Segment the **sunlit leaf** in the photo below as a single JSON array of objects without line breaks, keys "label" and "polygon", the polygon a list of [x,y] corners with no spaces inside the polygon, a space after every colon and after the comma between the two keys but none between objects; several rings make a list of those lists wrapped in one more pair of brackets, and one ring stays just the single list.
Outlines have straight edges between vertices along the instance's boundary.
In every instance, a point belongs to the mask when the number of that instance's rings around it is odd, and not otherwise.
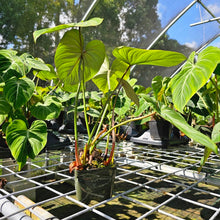
[{"label": "sunlit leaf", "polygon": [[220,61],[220,49],[216,47],[209,46],[201,52],[199,53],[196,64],[195,61],[195,52],[191,53],[186,63],[180,72],[175,76],[171,79],[170,83],[172,92],[174,107],[181,112],[182,112],[184,107],[188,102],[193,95],[202,87],[206,84],[208,80],[211,76],[217,65]]},{"label": "sunlit leaf", "polygon": [[25,122],[21,120],[15,120],[7,127],[6,132],[6,137],[7,143],[12,154],[19,166],[19,170],[24,166],[28,157],[32,159],[34,159],[40,152],[44,147],[46,145],[47,139],[47,130],[46,123],[43,121],[34,121],[29,129],[27,127]]},{"label": "sunlit leaf", "polygon": [[69,87],[79,83],[84,78],[85,82],[91,79],[99,70],[104,60],[105,56],[105,47],[102,42],[98,40],[94,40],[90,42],[86,45],[85,51],[82,54],[83,48],[83,39],[78,30],[73,30],[66,32],[64,36],[61,40],[58,46],[55,56],[55,63],[57,70],[59,79],[64,83],[64,87]]},{"label": "sunlit leaf", "polygon": [[168,67],[174,66],[179,64],[185,60],[187,58],[182,54],[177,52],[161,50],[149,50],[136,48],[121,46],[122,47],[115,48],[113,51],[113,55],[117,58],[130,65],[130,66],[135,65],[152,65]]},{"label": "sunlit leaf", "polygon": [[5,83],[4,92],[5,99],[16,109],[20,108],[22,106],[29,101],[34,91],[35,86],[32,80],[25,78],[18,79],[14,77],[13,77]]},{"label": "sunlit leaf", "polygon": [[54,27],[42,29],[40,30],[34,31],[33,35],[35,43],[40,36],[47,33],[51,33],[54,32],[68,28],[75,27],[86,27],[97,26],[101,24],[103,20],[103,18],[94,17],[96,18],[91,18],[91,19],[86,21],[82,21],[78,23],[74,23],[64,24],[59,25]]}]

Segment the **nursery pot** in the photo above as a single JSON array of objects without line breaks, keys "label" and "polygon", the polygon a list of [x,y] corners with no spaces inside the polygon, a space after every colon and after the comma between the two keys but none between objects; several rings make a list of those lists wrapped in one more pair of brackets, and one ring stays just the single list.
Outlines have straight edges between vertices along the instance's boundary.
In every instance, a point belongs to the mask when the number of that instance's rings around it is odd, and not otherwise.
[{"label": "nursery pot", "polygon": [[116,166],[107,166],[107,167],[91,169],[87,170],[75,170],[75,186],[77,199],[82,202],[88,204],[91,200],[95,200],[99,202],[111,198],[112,196],[113,189],[115,176],[116,174]]},{"label": "nursery pot", "polygon": [[153,120],[149,121],[149,126],[151,138],[155,140],[169,140],[170,136],[171,128],[171,123],[163,119],[158,119],[160,120]]}]

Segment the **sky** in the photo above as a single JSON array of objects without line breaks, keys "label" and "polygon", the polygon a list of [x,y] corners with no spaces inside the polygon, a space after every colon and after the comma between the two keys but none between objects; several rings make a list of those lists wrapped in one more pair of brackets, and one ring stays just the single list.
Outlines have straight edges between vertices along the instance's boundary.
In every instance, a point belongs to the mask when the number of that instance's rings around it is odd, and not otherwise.
[{"label": "sky", "polygon": [[[171,28],[167,32],[171,39],[176,39],[180,44],[189,46],[195,49],[218,33],[220,32],[220,25],[216,21],[191,27],[190,28],[190,24],[191,24],[212,18],[202,6],[199,3],[195,3]],[[161,20],[162,27],[165,27],[168,23],[171,20],[181,11],[188,5],[193,1],[191,0],[186,0],[182,1],[176,0],[158,0],[157,11],[158,15]],[[209,8],[216,17],[220,16],[220,0],[203,0],[202,2]],[[219,40],[215,41],[215,45],[220,45]]]}]

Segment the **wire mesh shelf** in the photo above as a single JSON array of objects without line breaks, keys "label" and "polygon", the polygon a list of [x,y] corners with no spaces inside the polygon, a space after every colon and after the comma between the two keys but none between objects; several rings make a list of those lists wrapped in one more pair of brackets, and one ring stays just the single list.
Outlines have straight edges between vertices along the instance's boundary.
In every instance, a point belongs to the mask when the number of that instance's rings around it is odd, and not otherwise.
[{"label": "wire mesh shelf", "polygon": [[[220,219],[220,158],[216,155],[212,154],[200,173],[197,172],[203,152],[203,148],[196,146],[188,146],[184,145],[169,147],[165,150],[158,147],[139,145],[129,142],[122,142],[117,145],[115,154],[117,163],[117,172],[114,185],[114,190],[112,198],[99,202],[92,200],[89,204],[85,204],[76,200],[76,193],[74,185],[74,178],[73,174],[69,174],[69,163],[74,159],[74,151],[73,146],[68,146],[62,149],[49,151],[49,149],[45,152],[41,154],[34,160],[29,160],[23,170],[18,173],[16,163],[10,158],[0,160],[0,178],[6,178],[8,181],[4,189],[0,189],[0,201],[5,199],[13,203],[20,204],[20,209],[0,216],[0,220],[5,219],[19,219],[14,217],[20,213],[26,212],[38,219],[47,219],[41,214],[44,211],[49,213],[51,219],[163,219]],[[22,196],[29,199],[34,202],[28,204],[21,200]],[[36,208],[43,208],[42,212],[38,212]]]}]

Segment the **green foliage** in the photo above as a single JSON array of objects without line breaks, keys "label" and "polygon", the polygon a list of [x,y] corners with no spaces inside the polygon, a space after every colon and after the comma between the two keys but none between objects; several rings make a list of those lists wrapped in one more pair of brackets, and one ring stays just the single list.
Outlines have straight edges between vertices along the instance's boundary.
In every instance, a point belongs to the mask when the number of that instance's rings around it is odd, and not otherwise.
[{"label": "green foliage", "polygon": [[104,60],[105,54],[105,49],[104,44],[100,41],[96,40],[89,42],[86,46],[84,51],[84,43],[83,39],[78,30],[72,30],[66,32],[64,36],[61,40],[57,48],[55,56],[55,63],[59,79],[66,85],[69,86],[77,84],[84,79],[85,82],[91,79],[98,71],[100,67]]},{"label": "green foliage", "polygon": [[57,31],[65,29],[72,27],[83,27],[96,26],[101,24],[103,20],[102,18],[93,18],[87,21],[82,21],[78,23],[74,23],[64,24],[59,25],[55,27],[42,29],[40,30],[38,30],[33,33],[34,40],[36,43],[37,38],[38,38],[42,35],[47,33],[51,33]]},{"label": "green foliage", "polygon": [[36,155],[38,155],[40,152],[44,147],[47,141],[47,130],[46,123],[42,121],[34,121],[29,129],[27,127],[25,122],[21,120],[14,120],[13,122],[8,125],[6,132],[7,133],[6,140],[10,150],[13,156],[16,160],[19,166],[19,170],[24,166],[28,157],[32,159],[34,159]]},{"label": "green foliage", "polygon": [[[61,109],[61,104],[58,99],[49,95],[50,90],[48,89],[40,88],[36,85],[34,80],[37,76],[39,71],[41,79],[50,79],[52,74],[54,80],[55,78],[54,72],[50,73],[50,69],[41,59],[36,59],[31,55],[26,53],[18,56],[16,51],[12,50],[0,50],[0,78],[2,83],[0,85],[0,123],[2,126],[2,131],[6,137],[7,143],[12,154],[19,164],[19,171],[24,165],[28,157],[33,158],[41,151],[46,144],[47,140],[47,130],[46,123],[41,120],[49,119],[53,119],[59,116]],[[35,78],[33,79],[28,78],[27,75],[34,69],[35,73]],[[32,125],[29,125],[29,119],[34,117],[40,120],[33,121]],[[46,73],[49,77],[45,77]]]},{"label": "green foliage", "polygon": [[12,105],[14,109],[18,109],[20,108],[29,101],[33,94],[35,87],[35,85],[33,81],[27,78],[21,78],[19,79],[15,77],[13,77],[6,81],[5,84],[3,94],[6,100]]},{"label": "green foliage", "polygon": [[220,49],[216,47],[210,47],[212,46],[208,47],[198,54],[197,60],[195,63],[195,59],[196,55],[195,52],[192,53],[185,64],[181,71],[174,77],[172,79],[170,83],[173,96],[173,100],[175,108],[179,111],[182,112],[184,107],[196,92],[207,83],[208,80],[211,76],[220,60]]},{"label": "green foliage", "polygon": [[185,60],[186,58],[183,54],[176,52],[160,50],[148,50],[136,48],[134,48],[122,46],[122,47],[115,48],[113,51],[113,55],[117,58],[131,66],[134,65],[153,65],[160,66],[169,67],[177,65]]}]

